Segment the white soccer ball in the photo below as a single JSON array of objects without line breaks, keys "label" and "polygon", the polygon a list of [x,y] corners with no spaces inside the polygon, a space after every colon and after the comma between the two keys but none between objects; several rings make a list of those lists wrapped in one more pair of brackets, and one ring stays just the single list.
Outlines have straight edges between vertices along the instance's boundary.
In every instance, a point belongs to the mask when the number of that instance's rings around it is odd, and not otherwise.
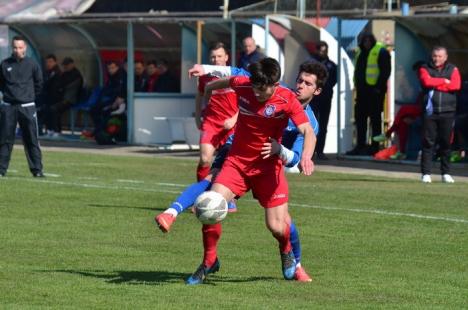
[{"label": "white soccer ball", "polygon": [[199,221],[204,224],[215,224],[221,222],[226,216],[228,212],[228,206],[226,201],[223,196],[219,193],[212,191],[207,191],[198,196],[195,203],[195,214]]}]

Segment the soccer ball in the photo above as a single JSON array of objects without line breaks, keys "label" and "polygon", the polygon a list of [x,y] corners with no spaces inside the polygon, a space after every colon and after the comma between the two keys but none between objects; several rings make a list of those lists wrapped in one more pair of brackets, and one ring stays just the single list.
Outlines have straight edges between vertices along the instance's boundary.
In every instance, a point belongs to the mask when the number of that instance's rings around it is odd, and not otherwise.
[{"label": "soccer ball", "polygon": [[199,195],[195,203],[195,214],[199,221],[203,224],[215,224],[222,221],[226,216],[228,212],[228,206],[226,201],[222,195],[216,192],[212,191],[207,191]]}]

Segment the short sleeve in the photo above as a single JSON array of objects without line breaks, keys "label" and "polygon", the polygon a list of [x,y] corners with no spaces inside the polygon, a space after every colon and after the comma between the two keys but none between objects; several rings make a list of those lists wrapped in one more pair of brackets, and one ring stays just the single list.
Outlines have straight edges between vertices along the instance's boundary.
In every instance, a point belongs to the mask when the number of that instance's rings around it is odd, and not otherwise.
[{"label": "short sleeve", "polygon": [[242,86],[248,85],[250,84],[250,80],[248,77],[244,76],[234,76],[229,79],[229,81],[230,87],[234,89],[237,87]]},{"label": "short sleeve", "polygon": [[301,124],[309,122],[309,120],[302,106],[299,101],[298,101],[294,95],[293,95],[291,96],[290,97],[289,104],[290,106],[288,111],[287,112],[289,115],[289,117],[293,122],[296,126],[302,125]]}]

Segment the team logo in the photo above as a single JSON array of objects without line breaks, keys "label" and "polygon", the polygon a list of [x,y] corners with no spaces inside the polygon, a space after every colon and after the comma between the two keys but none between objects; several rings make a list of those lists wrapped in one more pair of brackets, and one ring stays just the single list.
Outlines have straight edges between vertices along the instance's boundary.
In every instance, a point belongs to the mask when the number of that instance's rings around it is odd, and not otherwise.
[{"label": "team logo", "polygon": [[275,106],[271,104],[267,104],[265,107],[264,112],[264,116],[269,117],[273,116],[274,113],[276,109],[276,106]]}]

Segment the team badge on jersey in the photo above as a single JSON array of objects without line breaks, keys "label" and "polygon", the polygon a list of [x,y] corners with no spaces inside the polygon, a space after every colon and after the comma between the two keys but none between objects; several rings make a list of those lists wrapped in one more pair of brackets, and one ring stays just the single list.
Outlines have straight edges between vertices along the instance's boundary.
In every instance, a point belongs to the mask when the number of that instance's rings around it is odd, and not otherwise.
[{"label": "team badge on jersey", "polygon": [[265,117],[269,117],[273,116],[274,113],[276,109],[276,106],[275,106],[271,104],[267,104],[265,107],[264,111],[264,115]]}]

